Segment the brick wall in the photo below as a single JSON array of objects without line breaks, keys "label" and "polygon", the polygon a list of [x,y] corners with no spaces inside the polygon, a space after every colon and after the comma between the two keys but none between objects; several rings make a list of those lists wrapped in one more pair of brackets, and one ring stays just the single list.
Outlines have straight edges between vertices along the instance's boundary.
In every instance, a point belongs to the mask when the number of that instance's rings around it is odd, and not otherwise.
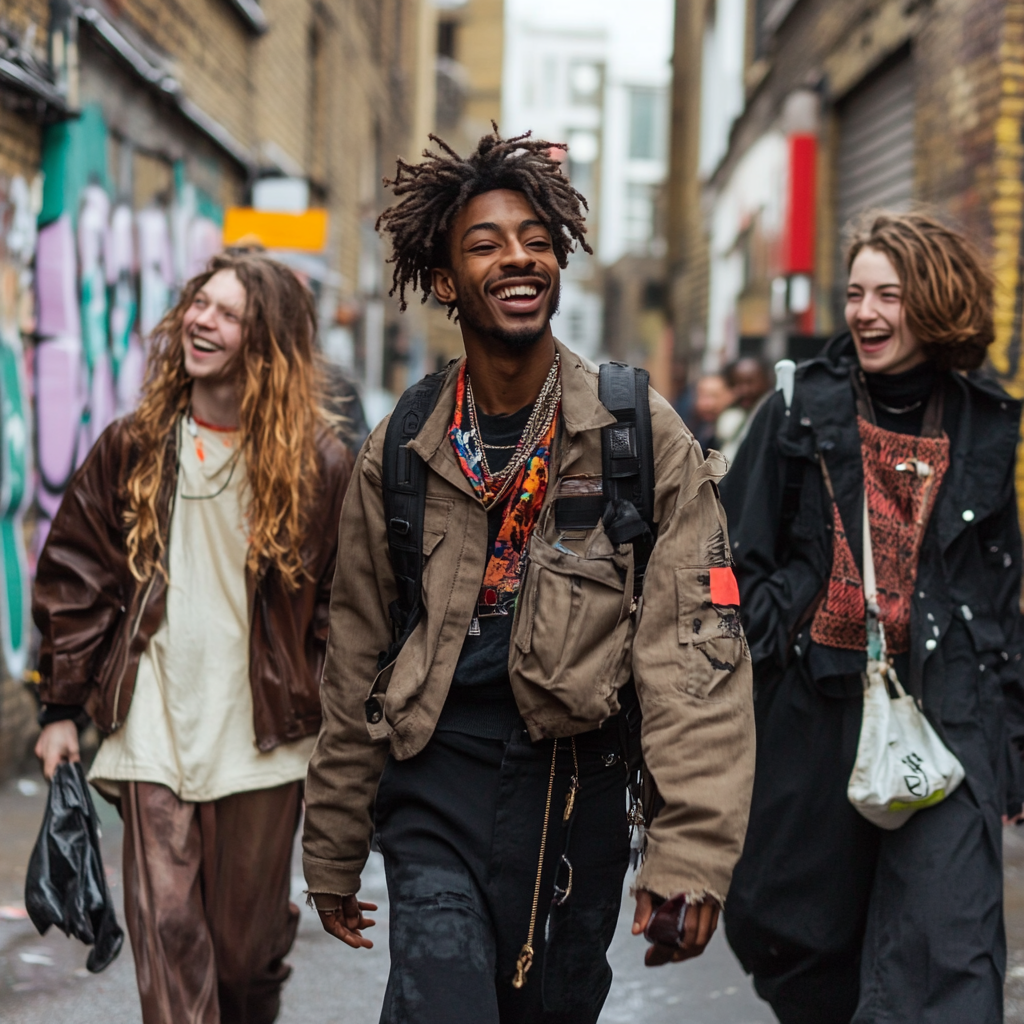
[{"label": "brick wall", "polygon": [[[21,175],[30,179],[38,168],[40,137],[39,128],[0,103],[0,175],[8,176]],[[5,0],[0,10],[0,22],[23,39],[27,30],[34,24],[36,35],[35,50],[40,57],[45,55],[48,19],[48,0]]]},{"label": "brick wall", "polygon": [[[915,197],[962,225],[988,253],[1004,252],[1004,264],[1013,263],[1013,273],[1007,271],[1001,303],[1006,316],[1006,296],[1013,290],[1021,224],[1019,194],[1021,189],[1020,130],[1024,89],[1024,30],[1011,41],[1006,34],[1021,0],[925,0],[913,4],[899,0],[803,0],[795,5],[762,55],[749,53],[747,107],[734,126],[729,151],[707,185],[706,201],[728,179],[742,154],[778,121],[785,98],[798,87],[815,87],[822,101],[818,209],[818,330],[832,329],[828,300],[840,225],[835,222],[835,122],[831,114],[842,98],[886,59],[907,47],[912,55],[915,81]],[[685,218],[677,250],[700,249],[700,233],[707,230],[699,218]],[[698,137],[684,119],[675,129],[689,133],[680,145],[694,149]],[[694,5],[679,1],[678,10],[693,20]],[[691,43],[700,38],[698,27],[691,27]],[[699,48],[689,50],[699,68]],[[690,296],[689,303],[699,305],[699,296]],[[1015,16],[1024,26],[1024,13]]]},{"label": "brick wall", "polygon": [[40,133],[39,127],[26,121],[16,114],[0,106],[0,176],[9,178],[18,174],[31,179],[38,169],[39,163]]},{"label": "brick wall", "polygon": [[118,5],[118,25],[131,27],[143,41],[168,58],[187,95],[225,126],[242,143],[252,145],[255,133],[250,75],[252,33],[232,6],[222,0],[126,0]]}]

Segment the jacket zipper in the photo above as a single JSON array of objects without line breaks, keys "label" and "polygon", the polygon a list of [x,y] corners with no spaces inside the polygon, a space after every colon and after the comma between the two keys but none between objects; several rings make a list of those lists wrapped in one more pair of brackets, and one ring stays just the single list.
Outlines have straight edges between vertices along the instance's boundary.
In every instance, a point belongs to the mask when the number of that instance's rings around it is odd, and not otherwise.
[{"label": "jacket zipper", "polygon": [[[123,722],[118,722],[118,710],[120,694],[130,658],[131,646],[141,627],[141,620],[145,612],[154,585],[156,581],[157,570],[155,566],[153,573],[144,594],[134,623],[127,640],[124,660],[115,689],[111,725],[111,731],[116,730]],[[179,456],[176,440],[174,453],[176,462],[174,482],[168,505],[167,528],[167,544],[169,545],[171,522],[176,503],[178,477],[179,473],[177,460]]]},{"label": "jacket zipper", "polygon": [[147,587],[128,638],[126,644],[124,660],[115,689],[111,725],[111,731],[115,730],[123,723],[118,721],[118,714],[119,698],[130,657],[131,645],[136,637],[141,626],[141,620],[144,614],[151,592],[156,580],[156,569],[154,572]]}]

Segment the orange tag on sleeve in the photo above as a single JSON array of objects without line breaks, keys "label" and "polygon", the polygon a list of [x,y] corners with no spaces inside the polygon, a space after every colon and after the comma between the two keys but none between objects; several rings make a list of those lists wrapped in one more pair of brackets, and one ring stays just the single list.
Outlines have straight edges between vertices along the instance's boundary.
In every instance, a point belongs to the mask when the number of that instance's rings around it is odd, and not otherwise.
[{"label": "orange tag on sleeve", "polygon": [[740,600],[738,586],[732,567],[718,567],[709,569],[710,577],[710,585],[711,603],[715,605],[728,605],[739,606]]}]

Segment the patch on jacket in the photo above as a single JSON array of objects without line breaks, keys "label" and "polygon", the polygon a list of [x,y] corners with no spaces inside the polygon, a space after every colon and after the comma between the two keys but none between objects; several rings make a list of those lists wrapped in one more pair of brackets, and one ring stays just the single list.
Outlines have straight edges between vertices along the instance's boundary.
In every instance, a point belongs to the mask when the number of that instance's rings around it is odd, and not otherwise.
[{"label": "patch on jacket", "polygon": [[709,569],[711,602],[715,605],[732,606],[739,606],[740,602],[738,586],[732,567],[713,567]]}]

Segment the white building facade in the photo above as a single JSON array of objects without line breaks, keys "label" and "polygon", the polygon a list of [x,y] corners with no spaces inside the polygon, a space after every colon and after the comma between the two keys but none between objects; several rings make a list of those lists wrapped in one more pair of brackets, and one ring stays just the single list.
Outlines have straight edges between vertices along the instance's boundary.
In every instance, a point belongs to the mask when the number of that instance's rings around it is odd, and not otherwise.
[{"label": "white building facade", "polygon": [[673,0],[635,0],[628,4],[607,0],[505,0],[505,57],[502,93],[502,132],[505,137],[531,129],[536,136],[569,144],[567,170],[576,188],[589,200],[588,237],[596,257],[575,253],[563,278],[561,309],[555,327],[560,339],[591,358],[600,355],[602,332],[598,264],[608,267],[627,254],[661,256],[665,242],[659,237],[656,209],[658,191],[666,175],[673,13]]}]

